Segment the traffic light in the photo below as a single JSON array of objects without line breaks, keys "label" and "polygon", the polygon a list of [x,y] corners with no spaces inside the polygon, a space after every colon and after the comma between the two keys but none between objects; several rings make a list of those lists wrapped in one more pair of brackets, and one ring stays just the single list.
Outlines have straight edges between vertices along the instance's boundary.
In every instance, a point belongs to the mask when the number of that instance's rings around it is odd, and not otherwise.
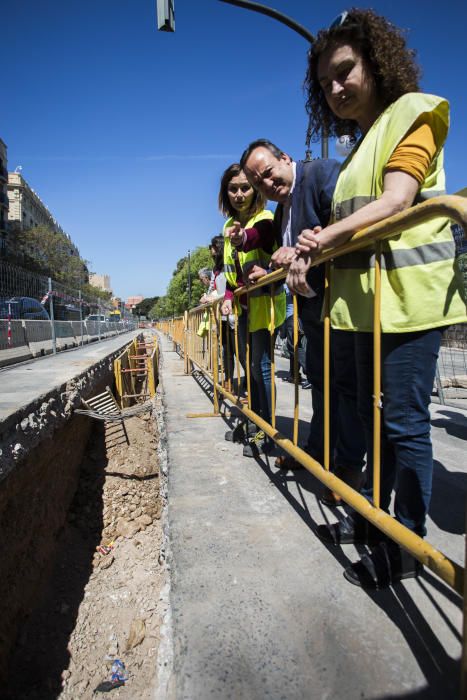
[{"label": "traffic light", "polygon": [[175,0],[157,0],[157,21],[158,31],[175,32],[175,25],[174,4]]}]

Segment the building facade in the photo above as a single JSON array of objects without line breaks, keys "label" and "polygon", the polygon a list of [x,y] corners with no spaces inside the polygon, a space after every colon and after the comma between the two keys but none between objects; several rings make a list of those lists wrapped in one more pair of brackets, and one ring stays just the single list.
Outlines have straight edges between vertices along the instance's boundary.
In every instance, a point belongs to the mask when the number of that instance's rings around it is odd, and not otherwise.
[{"label": "building facade", "polygon": [[89,276],[89,281],[92,286],[96,287],[105,291],[112,291],[111,287],[111,283],[110,276],[106,274],[101,274],[91,273]]},{"label": "building facade", "polygon": [[10,172],[8,175],[8,193],[9,205],[8,218],[9,224],[12,229],[16,228],[22,230],[40,226],[44,226],[56,232],[64,233],[62,228],[54,218],[46,206],[35,191],[30,187],[19,172]]},{"label": "building facade", "polygon": [[7,192],[8,175],[7,166],[7,146],[0,138],[0,257],[5,256],[7,245],[7,228],[8,222],[9,200]]},{"label": "building facade", "polygon": [[[54,232],[62,234],[61,244],[63,252],[71,256],[80,257],[79,251],[69,235],[62,228],[35,191],[28,184],[20,172],[8,172],[7,178],[8,224],[7,228],[8,238],[8,253],[14,257],[18,252],[16,232],[41,227],[45,227]],[[88,283],[89,275],[86,265],[83,261],[83,281]]]},{"label": "building facade", "polygon": [[136,296],[131,296],[127,298],[127,300],[125,304],[126,309],[130,310],[134,309],[136,305],[143,301],[144,297],[141,295],[134,295]]}]

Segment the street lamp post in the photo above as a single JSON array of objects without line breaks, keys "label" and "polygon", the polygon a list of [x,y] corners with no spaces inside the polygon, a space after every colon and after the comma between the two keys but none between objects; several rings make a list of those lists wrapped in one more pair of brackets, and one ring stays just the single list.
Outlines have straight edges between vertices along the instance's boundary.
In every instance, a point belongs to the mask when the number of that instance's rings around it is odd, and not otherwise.
[{"label": "street lamp post", "polygon": [[188,276],[187,290],[188,294],[188,310],[191,306],[191,259],[190,250],[188,250],[188,270],[187,268]]}]

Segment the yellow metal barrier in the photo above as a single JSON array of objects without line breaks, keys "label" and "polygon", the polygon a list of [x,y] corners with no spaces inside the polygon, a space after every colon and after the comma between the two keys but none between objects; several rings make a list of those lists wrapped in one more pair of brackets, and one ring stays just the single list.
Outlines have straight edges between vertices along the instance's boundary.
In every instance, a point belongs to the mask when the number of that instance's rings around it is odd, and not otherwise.
[{"label": "yellow metal barrier", "polygon": [[[244,288],[235,292],[235,343],[234,352],[236,361],[237,391],[235,396],[222,373],[222,342],[220,318],[220,300],[186,313],[184,319],[178,319],[184,330],[175,329],[174,320],[170,329],[172,339],[177,334],[178,344],[185,358],[185,372],[189,372],[194,364],[212,380],[214,393],[214,414],[218,415],[218,394],[220,393],[269,436],[286,452],[299,462],[326,486],[336,493],[350,506],[435,573],[459,594],[464,597],[465,568],[447,557],[426,541],[405,527],[380,508],[381,390],[381,326],[380,322],[381,300],[381,241],[423,221],[442,216],[457,222],[467,231],[467,199],[452,195],[434,198],[357,233],[350,241],[331,251],[325,251],[313,262],[314,266],[325,262],[324,345],[324,465],[320,464],[298,447],[298,319],[296,299],[294,297],[294,343],[295,355],[294,370],[295,392],[292,439],[281,434],[275,427],[275,397],[273,389],[271,424],[266,423],[260,416],[251,410],[250,395],[249,343],[247,343],[247,366],[248,406],[243,405],[239,398],[240,384],[238,341],[238,295],[252,291]],[[329,260],[366,247],[375,242],[375,285],[373,322],[374,342],[373,412],[374,424],[373,456],[374,466],[374,499],[372,503],[330,472],[330,311],[329,305],[330,283]],[[272,314],[273,285],[284,280],[286,274],[282,269],[263,277],[253,288],[270,285]],[[465,640],[462,667],[463,697],[467,699],[467,647]],[[204,336],[196,333],[207,313],[210,321]],[[271,368],[272,386],[274,388],[274,361]],[[221,380],[219,381],[219,356],[221,360]],[[164,325],[160,324],[160,330],[166,332]],[[274,333],[271,329],[271,343],[274,339]]]},{"label": "yellow metal barrier", "polygon": [[159,378],[158,374],[159,360],[159,350],[156,336],[152,337],[149,341],[145,341],[144,336],[141,334],[128,344],[114,362],[114,373],[116,390],[122,408],[128,407],[138,398],[151,397],[155,396]]}]

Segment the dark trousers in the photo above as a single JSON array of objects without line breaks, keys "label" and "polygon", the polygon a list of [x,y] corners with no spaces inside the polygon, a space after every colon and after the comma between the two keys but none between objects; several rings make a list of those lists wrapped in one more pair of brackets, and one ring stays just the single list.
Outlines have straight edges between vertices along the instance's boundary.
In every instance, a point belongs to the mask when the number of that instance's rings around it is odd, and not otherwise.
[{"label": "dark trousers", "polygon": [[[252,410],[259,414],[266,422],[271,423],[271,356],[271,337],[270,332],[266,329],[254,331],[250,335],[250,364],[251,376],[250,380],[251,386],[251,404]],[[275,344],[276,331],[272,343],[273,349]]]},{"label": "dark trousers", "polygon": [[[246,385],[246,347],[247,325],[247,315],[246,311],[242,309],[242,313],[238,317],[238,325],[237,329],[238,341],[238,357],[241,368],[242,367],[244,374],[241,385],[243,390]],[[236,350],[235,343],[235,333],[234,329],[230,329],[231,334],[230,337],[230,351],[231,357],[230,361],[233,365],[233,369],[236,373],[237,363],[235,354]],[[240,382],[240,377],[237,377],[237,382]],[[229,361],[227,359],[227,365],[229,365]]]},{"label": "dark trousers", "polygon": [[[395,487],[395,515],[397,520],[422,537],[426,534],[425,521],[431,497],[433,463],[429,406],[443,329],[438,328],[422,332],[391,334],[382,334],[382,389],[383,395],[381,461],[381,486],[380,503],[383,510],[388,510],[392,491]],[[362,492],[370,501],[373,497],[373,432],[372,396],[373,392],[373,333],[355,333],[355,341],[358,381],[358,407],[365,429],[368,453],[367,462],[367,483]]]},{"label": "dark trousers", "polygon": [[229,323],[228,320],[222,320],[222,353],[224,372],[224,377],[226,381],[232,382],[234,373],[234,346],[235,348],[234,332]]},{"label": "dark trousers", "polygon": [[[366,449],[365,437],[362,424],[357,409],[357,381],[354,336],[353,332],[331,330],[330,369],[330,446],[331,466],[354,468],[359,471],[363,468]],[[306,374],[312,385],[312,401],[313,411],[306,451],[322,465],[324,461],[324,327],[321,320],[322,298],[316,297],[302,302],[300,306],[300,317],[307,341],[306,352]]]}]

